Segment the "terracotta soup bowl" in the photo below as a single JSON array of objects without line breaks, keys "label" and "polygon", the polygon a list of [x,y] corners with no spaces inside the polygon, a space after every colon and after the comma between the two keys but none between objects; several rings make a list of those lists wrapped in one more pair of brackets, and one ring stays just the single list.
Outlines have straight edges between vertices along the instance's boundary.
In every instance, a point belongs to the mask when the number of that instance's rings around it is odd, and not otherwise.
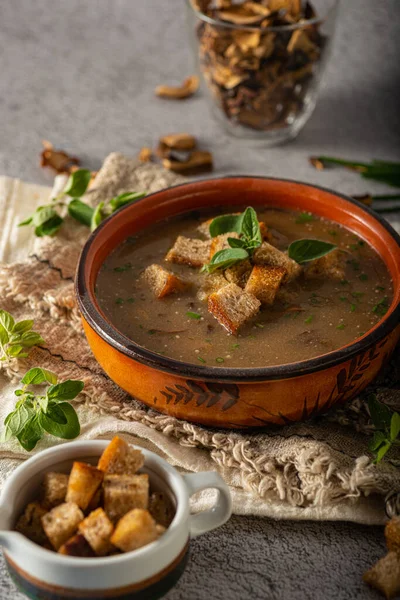
[{"label": "terracotta soup bowl", "polygon": [[[293,181],[256,177],[229,177],[190,183],[162,190],[120,210],[103,222],[88,240],[83,250],[78,267],[76,293],[86,335],[95,357],[109,376],[122,388],[156,410],[190,421],[206,425],[229,428],[262,426],[268,423],[282,424],[307,418],[355,396],[371,382],[392,352],[400,336],[400,238],[387,222],[358,202],[329,190]],[[374,248],[386,265],[393,281],[394,295],[387,313],[375,326],[354,342],[318,357],[299,362],[260,368],[226,368],[195,365],[171,359],[149,351],[129,339],[108,320],[98,305],[94,291],[98,271],[110,252],[128,236],[166,218],[196,209],[224,206],[280,207],[285,209],[307,211],[340,224],[359,236]]]}]

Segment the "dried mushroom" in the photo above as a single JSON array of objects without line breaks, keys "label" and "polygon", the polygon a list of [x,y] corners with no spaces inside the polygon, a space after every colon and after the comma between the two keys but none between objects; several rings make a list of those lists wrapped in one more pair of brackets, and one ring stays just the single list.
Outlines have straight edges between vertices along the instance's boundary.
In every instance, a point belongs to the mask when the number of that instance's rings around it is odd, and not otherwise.
[{"label": "dried mushroom", "polygon": [[151,148],[147,147],[143,147],[140,151],[138,157],[140,162],[151,162],[152,158],[152,152]]},{"label": "dried mushroom", "polygon": [[175,160],[170,158],[166,158],[161,161],[164,167],[175,172],[184,174],[201,172],[212,169],[213,165],[212,154],[207,151],[194,150],[191,154],[187,161],[183,161]]},{"label": "dried mushroom", "polygon": [[79,158],[72,156],[61,150],[56,150],[50,142],[46,140],[42,140],[43,148],[40,157],[40,167],[49,167],[59,174],[72,172],[73,165],[77,167],[81,164]]},{"label": "dried mushroom", "polygon": [[171,99],[183,99],[189,97],[194,94],[197,90],[199,86],[199,80],[198,76],[193,75],[185,79],[183,83],[180,87],[163,85],[157,86],[154,93],[158,96]]},{"label": "dried mushroom", "polygon": [[161,137],[155,151],[155,155],[160,158],[163,167],[169,170],[187,175],[210,171],[213,167],[213,158],[210,152],[197,149],[197,140],[192,134],[184,133],[173,133]]},{"label": "dried mushroom", "polygon": [[[305,108],[306,98],[326,41],[318,30],[318,25],[306,21],[316,15],[311,5],[300,0],[261,0],[238,2],[216,2],[211,0],[207,2],[194,2],[196,9],[219,23],[201,21],[197,27],[200,67],[209,90],[228,119],[234,124],[265,131],[287,127]],[[270,31],[269,27],[281,28]],[[298,29],[292,29],[298,23]]]}]

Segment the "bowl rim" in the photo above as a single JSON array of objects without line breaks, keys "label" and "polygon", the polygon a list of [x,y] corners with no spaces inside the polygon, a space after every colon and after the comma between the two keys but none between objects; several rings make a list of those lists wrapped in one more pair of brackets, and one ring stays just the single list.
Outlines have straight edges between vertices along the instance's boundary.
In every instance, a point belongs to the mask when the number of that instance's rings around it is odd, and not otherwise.
[{"label": "bowl rim", "polygon": [[392,331],[400,321],[400,303],[388,314],[383,316],[370,332],[359,338],[352,343],[325,354],[302,361],[264,367],[245,367],[247,368],[205,366],[179,361],[153,352],[136,343],[114,327],[111,322],[106,320],[91,300],[85,275],[85,266],[90,248],[100,233],[116,215],[128,210],[151,197],[158,194],[192,185],[239,179],[275,181],[306,186],[332,194],[356,206],[380,224],[390,235],[400,248],[400,236],[384,218],[367,206],[352,198],[328,188],[292,179],[247,175],[230,175],[187,182],[159,190],[121,208],[104,220],[88,238],[82,250],[78,263],[75,281],[75,293],[82,316],[89,325],[106,343],[135,361],[157,370],[180,376],[201,380],[248,383],[286,379],[300,376],[330,368],[349,360],[359,353],[368,349]]}]

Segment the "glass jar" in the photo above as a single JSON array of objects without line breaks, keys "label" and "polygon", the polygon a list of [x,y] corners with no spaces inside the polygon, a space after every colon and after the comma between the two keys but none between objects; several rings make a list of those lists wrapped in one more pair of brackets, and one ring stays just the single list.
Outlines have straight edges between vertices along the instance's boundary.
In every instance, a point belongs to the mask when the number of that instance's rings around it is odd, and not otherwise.
[{"label": "glass jar", "polygon": [[243,138],[259,138],[272,145],[294,138],[309,119],[315,107],[322,75],[327,62],[334,32],[339,0],[315,0],[311,3],[300,0],[264,0],[237,2],[233,0],[186,0],[189,26],[202,86],[211,104],[215,117],[233,135]]}]

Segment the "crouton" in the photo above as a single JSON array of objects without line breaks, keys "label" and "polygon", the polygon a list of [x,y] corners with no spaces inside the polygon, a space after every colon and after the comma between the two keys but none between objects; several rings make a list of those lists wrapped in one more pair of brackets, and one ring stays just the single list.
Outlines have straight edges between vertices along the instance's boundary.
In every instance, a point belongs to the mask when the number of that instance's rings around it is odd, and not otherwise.
[{"label": "crouton", "polygon": [[370,569],[363,575],[363,580],[368,584],[382,592],[387,599],[394,598],[400,591],[400,559],[396,552],[389,552],[386,556],[381,559]]},{"label": "crouton", "polygon": [[133,475],[144,465],[144,456],[141,451],[132,447],[125,441],[117,436],[115,436],[108,445],[101,456],[98,463],[98,469],[106,473],[113,474],[118,474]]},{"label": "crouton", "polygon": [[260,247],[256,249],[253,255],[253,262],[258,265],[281,267],[286,268],[286,274],[283,282],[289,282],[297,278],[302,271],[302,267],[283,252],[282,252],[267,242],[263,242]]},{"label": "crouton", "polygon": [[98,508],[82,521],[78,527],[79,533],[83,535],[90,546],[97,556],[105,556],[111,549],[111,544],[110,539],[114,529],[113,523],[110,520],[105,512],[102,508]]},{"label": "crouton", "polygon": [[44,475],[42,486],[42,501],[43,505],[50,509],[60,504],[65,502],[69,477],[67,474],[54,472],[49,472]]},{"label": "crouton", "polygon": [[396,552],[400,557],[400,517],[396,516],[386,523],[385,530],[385,534],[386,542],[388,550]]},{"label": "crouton", "polygon": [[183,236],[179,236],[176,241],[173,247],[170,249],[165,258],[166,262],[171,262],[179,264],[183,264],[192,267],[200,267],[208,262],[210,253],[210,241],[205,241],[197,239],[191,239]]},{"label": "crouton", "polygon": [[15,530],[26,536],[32,541],[38,544],[43,545],[47,542],[47,538],[43,528],[41,518],[47,513],[46,509],[37,502],[32,502],[27,505],[24,512],[19,518],[15,527]]},{"label": "crouton", "polygon": [[70,474],[67,491],[66,501],[76,503],[84,511],[87,507],[100,486],[104,475],[102,471],[93,466],[80,462],[75,461]]},{"label": "crouton", "polygon": [[103,488],[104,498],[104,508],[109,518],[114,523],[130,510],[134,508],[138,508],[147,509],[149,496],[149,480],[147,474],[137,475],[124,475],[106,474],[104,478]]},{"label": "crouton", "polygon": [[261,304],[259,300],[254,296],[246,292],[235,284],[229,284],[218,291],[210,295],[208,299],[208,310],[219,322],[224,327],[232,334],[237,334],[239,327],[258,312]]},{"label": "crouton", "polygon": [[345,277],[345,266],[343,254],[339,249],[336,249],[322,257],[309,262],[305,267],[304,272],[306,279],[324,279],[343,280]]},{"label": "crouton", "polygon": [[212,293],[217,291],[228,284],[228,282],[223,273],[219,272],[214,272],[216,273],[206,274],[202,280],[202,284],[197,294],[197,298],[202,301],[207,300]]},{"label": "crouton", "polygon": [[103,502],[103,489],[99,488],[90,501],[85,512],[89,514],[101,506]]},{"label": "crouton", "polygon": [[153,492],[150,496],[149,500],[148,509],[150,513],[157,523],[161,525],[166,529],[170,524],[174,516],[174,510],[171,502],[169,498],[165,493],[161,492]]},{"label": "crouton", "polygon": [[197,227],[197,231],[207,239],[209,240],[211,239],[211,235],[209,229],[210,225],[213,220],[213,218],[211,218],[203,222]]},{"label": "crouton", "polygon": [[147,510],[141,509],[133,509],[122,517],[119,521],[111,538],[112,544],[125,552],[137,549],[146,545],[156,540],[159,535],[159,531],[157,529],[157,525],[153,518]]},{"label": "crouton", "polygon": [[271,305],[274,303],[276,295],[286,274],[286,269],[279,267],[256,265],[252,269],[250,277],[245,287],[245,292],[252,294],[263,304],[267,305]]},{"label": "crouton", "polygon": [[211,239],[210,246],[209,259],[211,259],[215,253],[222,250],[231,248],[231,247],[228,241],[228,237],[229,238],[239,239],[239,235],[235,232],[229,232],[231,233],[222,234],[215,237]]},{"label": "crouton", "polygon": [[67,502],[53,508],[53,509],[42,516],[41,520],[44,531],[52,546],[57,550],[71,538],[75,533],[79,524],[83,519],[84,515],[78,505],[72,502]]},{"label": "crouton", "polygon": [[157,523],[156,526],[157,537],[159,537],[165,533],[166,529],[167,528],[162,525]]},{"label": "crouton", "polygon": [[243,260],[236,264],[231,267],[227,268],[224,272],[224,276],[229,283],[233,283],[237,285],[242,288],[244,288],[250,275],[252,270],[252,266],[249,260]]},{"label": "crouton", "polygon": [[189,286],[189,282],[187,282],[160,266],[155,264],[153,264],[145,269],[144,274],[145,279],[155,296],[159,299],[176,292],[182,292]]},{"label": "crouton", "polygon": [[95,557],[96,555],[87,541],[84,536],[80,534],[76,534],[68,540],[60,547],[58,551],[60,554],[72,556],[85,557]]}]

